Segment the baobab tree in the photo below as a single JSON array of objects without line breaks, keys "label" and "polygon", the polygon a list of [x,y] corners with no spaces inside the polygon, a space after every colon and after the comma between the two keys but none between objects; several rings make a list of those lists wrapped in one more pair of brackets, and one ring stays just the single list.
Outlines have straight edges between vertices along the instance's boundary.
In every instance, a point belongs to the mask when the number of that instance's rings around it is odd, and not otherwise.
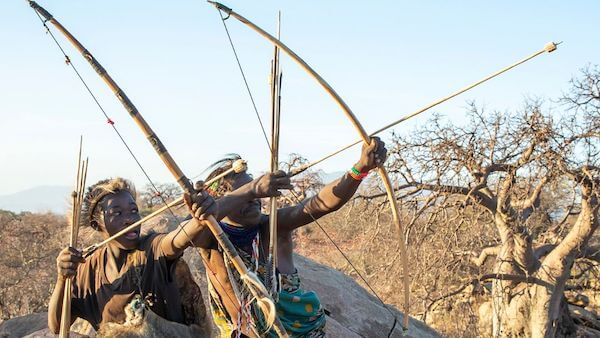
[{"label": "baobab tree", "polygon": [[[575,261],[583,258],[599,260],[598,249],[590,246],[590,241],[599,225],[598,216],[600,185],[599,143],[600,129],[600,72],[598,68],[586,68],[581,76],[572,80],[570,89],[559,102],[561,113],[544,112],[544,105],[536,101],[526,103],[520,111],[513,113],[487,112],[471,104],[466,123],[452,124],[438,115],[409,135],[394,136],[389,167],[397,177],[403,204],[413,202],[422,217],[422,226],[432,226],[426,221],[439,222],[439,217],[425,217],[438,214],[441,209],[452,209],[451,214],[463,214],[468,210],[482,210],[483,222],[493,223],[495,245],[484,248],[471,262],[481,266],[493,260],[488,272],[477,277],[478,281],[491,284],[491,300],[486,304],[490,309],[480,321],[489,321],[489,331],[481,333],[498,337],[561,337],[573,335],[578,329],[571,316],[563,293]],[[411,241],[409,226],[406,236]]]}]

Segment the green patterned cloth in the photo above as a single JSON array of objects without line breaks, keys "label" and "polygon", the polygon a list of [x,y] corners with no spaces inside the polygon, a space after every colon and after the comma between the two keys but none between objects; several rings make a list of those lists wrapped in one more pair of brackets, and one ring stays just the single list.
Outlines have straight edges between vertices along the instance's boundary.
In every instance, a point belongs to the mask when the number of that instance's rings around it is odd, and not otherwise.
[{"label": "green patterned cloth", "polygon": [[[289,275],[281,274],[282,286],[278,301],[276,304],[276,309],[280,320],[286,330],[291,337],[305,337],[316,338],[325,336],[325,316],[318,295],[313,291],[305,291],[300,288],[300,280],[297,272]],[[272,329],[269,333],[269,337],[278,337]]]}]

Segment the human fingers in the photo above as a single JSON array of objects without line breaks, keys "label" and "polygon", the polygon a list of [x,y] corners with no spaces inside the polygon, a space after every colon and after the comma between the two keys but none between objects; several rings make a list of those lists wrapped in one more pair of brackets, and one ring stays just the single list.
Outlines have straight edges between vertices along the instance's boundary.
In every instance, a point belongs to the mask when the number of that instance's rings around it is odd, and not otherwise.
[{"label": "human fingers", "polygon": [[72,269],[76,269],[78,265],[78,263],[67,261],[61,261],[58,267],[63,270]]},{"label": "human fingers", "polygon": [[189,210],[192,210],[193,206],[193,202],[190,195],[186,192],[183,196],[185,204],[186,204]]},{"label": "human fingers", "polygon": [[290,183],[286,184],[284,184],[279,186],[278,189],[281,190],[291,190],[295,187]]},{"label": "human fingers", "polygon": [[206,192],[207,191],[202,190],[197,194],[193,197],[193,203],[191,207],[191,214],[196,218],[201,219],[205,219],[209,215],[215,215],[216,213],[217,207],[215,202],[211,195]]},{"label": "human fingers", "polygon": [[198,209],[198,211],[204,214],[209,212],[210,209],[211,211],[211,207],[215,204],[215,200],[211,199],[213,198],[208,197],[203,200]]},{"label": "human fingers", "polygon": [[85,262],[85,258],[80,254],[76,254],[66,253],[67,254],[60,255],[57,260],[57,264],[68,263],[77,263],[77,264]]},{"label": "human fingers", "polygon": [[289,185],[291,183],[291,179],[289,176],[285,176],[285,177],[276,178],[273,182],[277,186]]},{"label": "human fingers", "polygon": [[273,189],[275,190],[271,190],[268,197],[277,197],[282,195],[282,192],[278,190],[277,190]]},{"label": "human fingers", "polygon": [[81,258],[83,257],[83,253],[80,251],[73,247],[69,246],[70,247],[67,247],[68,252],[73,256],[75,256]]},{"label": "human fingers", "polygon": [[77,275],[77,270],[75,269],[60,269],[59,274],[64,277],[72,277]]},{"label": "human fingers", "polygon": [[80,252],[74,248],[68,247],[61,251],[56,260],[57,269],[60,276],[67,277],[75,276],[76,274],[78,264],[85,262],[85,260]]},{"label": "human fingers", "polygon": [[71,255],[69,260],[70,262],[83,263],[85,262],[85,258],[80,254],[76,254],[78,255]]},{"label": "human fingers", "polygon": [[204,215],[213,214],[216,210],[216,204],[213,198],[208,197],[201,202],[197,210],[196,211],[196,215],[199,219],[201,215],[206,214]]},{"label": "human fingers", "polygon": [[196,211],[195,216],[198,219],[205,219],[212,215],[213,216],[217,214],[218,207],[214,200],[210,200],[212,201],[206,201],[204,205],[199,209]]},{"label": "human fingers", "polygon": [[285,171],[281,170],[278,170],[274,172],[273,171],[272,175],[277,178],[279,178],[284,177],[288,175]]},{"label": "human fingers", "polygon": [[364,149],[368,152],[372,152],[376,151],[379,144],[378,141],[380,141],[379,137],[373,136],[375,137],[371,137],[368,143],[365,143]]},{"label": "human fingers", "polygon": [[378,151],[378,149],[384,145],[380,138],[376,136],[374,136],[371,138],[373,143],[375,143],[375,147],[374,151]]},{"label": "human fingers", "polygon": [[201,190],[194,194],[195,195],[189,197],[191,205],[191,211],[194,212],[199,208],[206,199],[210,197],[210,196],[205,190]]},{"label": "human fingers", "polygon": [[379,165],[379,164],[384,163],[387,158],[387,150],[383,144],[382,142],[382,144],[374,155],[375,163]]},{"label": "human fingers", "polygon": [[204,190],[200,190],[194,197],[194,202],[199,205],[201,205],[206,199],[210,198],[210,195]]},{"label": "human fingers", "polygon": [[84,261],[81,251],[80,253],[77,249],[70,247],[66,247],[60,252],[57,258],[57,262],[59,262],[66,261],[64,262],[71,261],[82,262]]}]

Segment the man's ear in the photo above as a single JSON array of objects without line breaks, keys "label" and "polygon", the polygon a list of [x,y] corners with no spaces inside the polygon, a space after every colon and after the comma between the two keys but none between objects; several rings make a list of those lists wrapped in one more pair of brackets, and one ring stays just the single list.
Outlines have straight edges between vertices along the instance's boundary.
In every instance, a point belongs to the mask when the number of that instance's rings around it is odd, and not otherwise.
[{"label": "man's ear", "polygon": [[102,231],[102,230],[104,227],[103,213],[101,210],[100,213],[98,213],[97,217],[95,217],[91,220],[90,224],[93,229],[97,231]]}]

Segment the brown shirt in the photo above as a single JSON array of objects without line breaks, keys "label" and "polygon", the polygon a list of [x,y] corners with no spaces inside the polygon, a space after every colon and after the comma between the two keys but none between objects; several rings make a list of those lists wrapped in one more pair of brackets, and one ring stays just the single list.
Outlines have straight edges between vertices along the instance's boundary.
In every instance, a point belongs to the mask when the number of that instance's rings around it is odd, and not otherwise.
[{"label": "brown shirt", "polygon": [[72,315],[87,320],[97,330],[101,323],[112,322],[122,323],[126,320],[124,309],[132,300],[135,296],[141,293],[141,297],[152,301],[151,310],[158,315],[168,320],[183,323],[184,319],[179,291],[175,279],[175,272],[176,260],[167,259],[160,248],[160,242],[166,234],[151,234],[141,239],[138,249],[129,252],[120,274],[111,284],[107,278],[105,268],[108,256],[112,253],[106,246],[98,250],[78,267],[77,275],[73,282]]}]

